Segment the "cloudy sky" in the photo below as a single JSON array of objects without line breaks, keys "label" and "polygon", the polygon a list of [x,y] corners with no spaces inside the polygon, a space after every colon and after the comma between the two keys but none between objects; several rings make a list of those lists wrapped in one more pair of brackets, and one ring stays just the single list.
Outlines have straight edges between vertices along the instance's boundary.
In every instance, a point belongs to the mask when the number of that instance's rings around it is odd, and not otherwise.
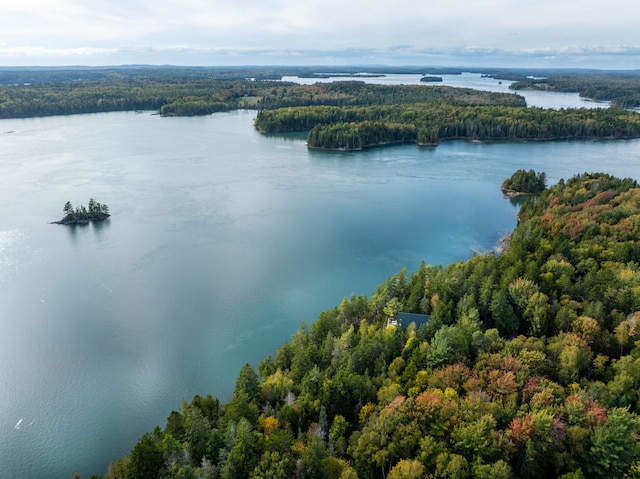
[{"label": "cloudy sky", "polygon": [[386,65],[576,67],[640,69],[640,5],[636,0],[394,0],[43,0],[0,0],[0,65],[97,65],[144,64],[205,65],[298,65],[382,64]]}]

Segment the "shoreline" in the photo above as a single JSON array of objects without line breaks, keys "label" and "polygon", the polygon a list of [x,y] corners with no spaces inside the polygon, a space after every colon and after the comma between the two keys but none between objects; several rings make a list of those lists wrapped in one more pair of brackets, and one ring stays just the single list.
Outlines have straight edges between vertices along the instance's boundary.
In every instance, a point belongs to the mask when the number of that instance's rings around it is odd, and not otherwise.
[{"label": "shoreline", "polygon": [[51,222],[48,224],[69,225],[84,225],[88,224],[92,222],[99,222],[107,220],[111,216],[108,214],[103,217],[93,217],[78,219],[63,219],[56,221]]},{"label": "shoreline", "polygon": [[534,193],[518,191],[516,190],[506,189],[502,189],[503,197],[506,199],[511,199],[521,197],[534,196],[538,196],[538,193]]}]

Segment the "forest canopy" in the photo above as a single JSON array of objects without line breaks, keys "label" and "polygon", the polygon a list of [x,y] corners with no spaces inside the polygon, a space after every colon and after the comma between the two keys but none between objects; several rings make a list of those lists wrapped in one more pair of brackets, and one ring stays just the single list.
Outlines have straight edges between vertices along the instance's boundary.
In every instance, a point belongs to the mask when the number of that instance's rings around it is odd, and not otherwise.
[{"label": "forest canopy", "polygon": [[[372,478],[589,478],[636,477],[640,464],[639,421],[640,343],[638,324],[640,317],[640,187],[636,181],[593,172],[561,181],[522,206],[518,223],[503,254],[486,254],[445,266],[423,265],[411,275],[404,270],[385,280],[370,297],[350,296],[309,325],[304,324],[291,340],[261,362],[256,369],[247,364],[241,369],[231,401],[225,404],[209,396],[197,396],[169,415],[165,426],[143,436],[129,455],[111,464],[104,478]],[[388,315],[400,311],[430,315],[427,325],[387,326]]]}]

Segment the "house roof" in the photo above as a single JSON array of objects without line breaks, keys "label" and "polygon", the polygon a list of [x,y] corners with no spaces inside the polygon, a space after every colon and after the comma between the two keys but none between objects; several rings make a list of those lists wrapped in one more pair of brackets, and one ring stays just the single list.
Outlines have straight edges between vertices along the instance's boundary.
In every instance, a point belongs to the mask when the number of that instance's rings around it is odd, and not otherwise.
[{"label": "house roof", "polygon": [[405,328],[413,322],[416,324],[416,329],[423,325],[428,323],[430,319],[430,315],[422,314],[411,313],[399,312],[398,315],[398,320],[401,325]]}]

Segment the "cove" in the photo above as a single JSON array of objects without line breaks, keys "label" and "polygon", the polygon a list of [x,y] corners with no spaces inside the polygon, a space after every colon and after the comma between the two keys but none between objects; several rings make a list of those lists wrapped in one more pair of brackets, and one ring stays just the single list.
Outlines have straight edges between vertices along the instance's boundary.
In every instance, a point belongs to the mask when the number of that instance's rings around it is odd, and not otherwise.
[{"label": "cove", "polygon": [[[383,280],[405,266],[413,272],[421,261],[441,265],[492,250],[515,225],[517,207],[501,197],[500,182],[519,168],[546,171],[549,184],[583,171],[601,171],[640,179],[640,141],[471,144],[454,140],[432,148],[406,145],[349,153],[309,151],[300,136],[262,136],[252,128],[253,112],[241,111],[190,118],[164,118],[148,113],[116,113],[0,121],[0,138],[0,174],[4,180],[0,196],[0,309],[3,332],[0,339],[0,462],[8,478],[69,478],[75,469],[84,477],[105,472],[108,462],[128,452],[143,433],[163,424],[170,411],[197,394],[229,398],[242,364],[256,364],[290,337],[304,321],[310,322],[351,294],[370,295]],[[60,215],[64,202],[81,203],[92,196],[109,205],[112,217],[104,222],[74,227],[47,224]]]}]

